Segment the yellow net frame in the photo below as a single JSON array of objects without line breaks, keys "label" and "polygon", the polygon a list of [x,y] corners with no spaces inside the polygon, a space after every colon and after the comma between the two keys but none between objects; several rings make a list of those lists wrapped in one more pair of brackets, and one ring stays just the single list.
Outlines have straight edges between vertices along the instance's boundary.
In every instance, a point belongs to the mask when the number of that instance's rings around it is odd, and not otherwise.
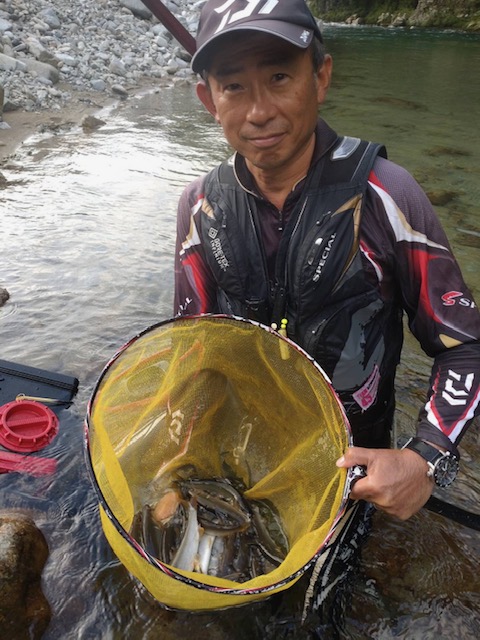
[{"label": "yellow net frame", "polygon": [[[346,503],[346,471],[334,465],[351,441],[348,424],[342,406],[323,371],[304,351],[272,330],[252,322],[226,316],[208,315],[180,318],[151,327],[127,344],[107,365],[94,391],[87,415],[87,450],[95,484],[101,497],[101,519],[105,534],[116,555],[133,575],[138,578],[156,599],[172,608],[195,610],[217,609],[257,600],[290,586],[320,552],[332,534]],[[275,570],[242,583],[203,574],[178,570],[151,557],[128,536],[134,516],[153,489],[165,490],[178,468],[193,464],[199,477],[235,477],[247,487],[245,498],[269,501],[278,513],[291,548],[284,560]]]}]

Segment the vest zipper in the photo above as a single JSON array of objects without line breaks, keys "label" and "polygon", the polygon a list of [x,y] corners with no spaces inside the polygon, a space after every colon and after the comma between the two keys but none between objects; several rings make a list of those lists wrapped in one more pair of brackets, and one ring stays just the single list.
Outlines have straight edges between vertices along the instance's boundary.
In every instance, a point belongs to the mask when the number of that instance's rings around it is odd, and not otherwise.
[{"label": "vest zipper", "polygon": [[255,218],[255,214],[250,205],[249,200],[247,196],[247,205],[250,223],[252,227],[255,240],[257,244],[257,247],[262,259],[263,273],[264,281],[266,284],[266,290],[268,293],[270,289],[269,284],[268,272],[265,253],[263,245],[258,232],[258,223]]},{"label": "vest zipper", "polygon": [[[279,327],[281,326],[283,320],[286,319],[287,297],[288,284],[289,280],[288,268],[289,262],[291,241],[297,231],[308,201],[308,195],[307,195],[297,216],[291,233],[288,239],[284,240],[285,236],[282,236],[276,262],[276,278],[273,295],[274,296],[272,318],[272,323]],[[283,277],[279,279],[281,261],[283,261]]]}]

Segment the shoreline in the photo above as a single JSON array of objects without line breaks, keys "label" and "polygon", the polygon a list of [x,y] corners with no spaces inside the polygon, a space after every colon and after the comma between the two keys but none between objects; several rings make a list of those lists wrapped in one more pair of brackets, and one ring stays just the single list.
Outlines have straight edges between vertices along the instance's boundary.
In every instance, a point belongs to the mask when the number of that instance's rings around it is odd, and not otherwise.
[{"label": "shoreline", "polygon": [[93,92],[82,92],[74,95],[68,105],[57,109],[50,109],[30,111],[24,110],[17,110],[4,113],[0,119],[9,126],[0,130],[0,169],[8,161],[14,158],[17,152],[24,142],[40,130],[46,128],[54,129],[80,125],[84,118],[89,115],[94,115],[102,109],[119,101],[118,97],[110,96]]},{"label": "shoreline", "polygon": [[22,109],[5,112],[0,115],[0,126],[2,121],[7,124],[9,128],[0,128],[0,171],[10,161],[14,159],[18,151],[26,140],[42,130],[65,130],[71,127],[80,126],[87,116],[95,116],[105,109],[111,108],[116,111],[127,105],[131,99],[148,92],[171,87],[177,83],[184,83],[189,81],[182,79],[144,77],[122,95],[91,90],[75,90],[67,83],[59,86],[63,89],[71,92],[71,98],[67,104],[58,108],[39,109],[30,111]]}]

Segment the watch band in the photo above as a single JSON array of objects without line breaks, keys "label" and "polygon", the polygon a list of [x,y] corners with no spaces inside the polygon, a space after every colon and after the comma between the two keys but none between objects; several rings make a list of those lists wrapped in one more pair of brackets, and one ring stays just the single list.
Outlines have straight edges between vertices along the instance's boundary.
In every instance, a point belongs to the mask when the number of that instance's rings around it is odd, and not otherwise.
[{"label": "watch band", "polygon": [[412,450],[424,458],[428,465],[427,476],[433,479],[437,486],[446,487],[450,485],[456,477],[459,466],[459,462],[457,457],[449,452],[443,452],[420,438],[414,437],[409,439],[402,448],[407,448]]},{"label": "watch band", "polygon": [[429,464],[433,465],[437,460],[445,455],[443,452],[421,439],[416,437],[412,437],[406,443],[403,448],[407,448],[415,451],[429,463]]}]

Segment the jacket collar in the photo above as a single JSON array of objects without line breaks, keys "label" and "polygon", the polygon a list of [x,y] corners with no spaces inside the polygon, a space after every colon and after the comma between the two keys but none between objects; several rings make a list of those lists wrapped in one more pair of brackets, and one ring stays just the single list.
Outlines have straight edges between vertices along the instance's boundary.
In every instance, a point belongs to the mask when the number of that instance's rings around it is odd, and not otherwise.
[{"label": "jacket collar", "polygon": [[[317,123],[315,131],[315,145],[309,172],[321,158],[324,154],[328,152],[338,139],[338,135],[324,120],[320,118]],[[236,179],[240,186],[247,192],[258,198],[264,200],[263,196],[259,192],[255,180],[248,168],[244,157],[236,151],[233,157],[233,168]],[[300,191],[307,175],[303,179],[296,183],[292,191],[292,194]]]}]

